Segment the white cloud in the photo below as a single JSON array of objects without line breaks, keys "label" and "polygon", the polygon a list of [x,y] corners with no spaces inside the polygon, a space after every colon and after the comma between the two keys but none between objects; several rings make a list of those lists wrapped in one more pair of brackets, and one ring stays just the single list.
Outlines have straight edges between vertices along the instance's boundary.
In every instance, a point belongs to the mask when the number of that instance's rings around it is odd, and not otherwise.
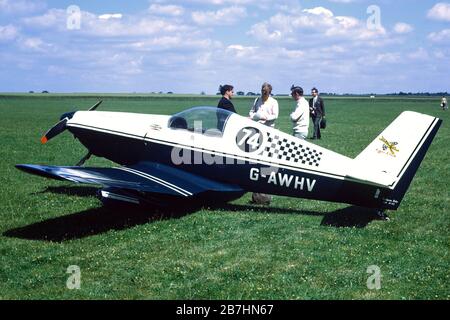
[{"label": "white cloud", "polygon": [[315,15],[323,16],[328,17],[333,17],[333,12],[323,7],[314,7],[316,8],[308,9],[304,9],[303,12],[308,13]]},{"label": "white cloud", "polygon": [[450,3],[446,3],[440,2],[442,3],[438,3],[429,10],[427,16],[428,18],[436,20],[449,21],[450,21]]},{"label": "white cloud", "polygon": [[45,13],[41,15],[37,16],[23,18],[23,23],[28,26],[32,27],[43,28],[56,28],[60,30],[66,28],[66,24],[67,14],[65,10],[59,9],[50,9]]},{"label": "white cloud", "polygon": [[273,16],[267,20],[253,25],[248,33],[261,41],[266,41],[270,40],[288,44],[301,44],[305,45],[310,41],[316,42],[320,41],[324,43],[337,40],[365,41],[365,45],[368,45],[367,41],[378,40],[386,37],[388,32],[382,27],[375,30],[368,29],[365,22],[349,16],[335,16],[331,10],[321,7],[317,7],[310,9],[305,9],[299,14],[286,14],[280,13]]},{"label": "white cloud", "polygon": [[257,53],[258,47],[246,46],[241,45],[237,44],[233,44],[235,45],[229,45],[226,49],[226,53],[231,55],[237,58],[244,58],[251,57]]},{"label": "white cloud", "polygon": [[433,53],[433,57],[439,59],[450,59],[450,50],[446,49],[447,50],[435,50]]},{"label": "white cloud", "polygon": [[330,2],[341,3],[352,3],[357,1],[359,0],[329,0]]},{"label": "white cloud", "polygon": [[12,25],[1,26],[0,24],[0,41],[7,41],[15,39],[18,36],[19,32],[17,28]]},{"label": "white cloud", "polygon": [[428,39],[434,42],[439,42],[450,41],[450,29],[445,29],[438,32],[433,32],[428,35]]},{"label": "white cloud", "polygon": [[[82,16],[87,18],[82,20],[82,26],[81,32],[85,33],[89,35],[105,37],[119,37],[144,36],[172,33],[181,31],[185,31],[190,28],[186,25],[178,24],[178,23],[162,19],[144,18],[134,20],[134,19],[127,21],[115,20],[99,21],[93,17],[90,17],[86,14]],[[85,27],[83,27],[84,23]]]},{"label": "white cloud", "polygon": [[211,52],[205,52],[207,53],[202,53],[195,59],[195,63],[198,65],[202,66],[206,66],[210,65],[212,54]]},{"label": "white cloud", "polygon": [[359,65],[364,66],[377,66],[379,67],[393,64],[397,64],[401,62],[402,62],[402,55],[398,52],[391,52],[371,53],[371,52],[366,54],[366,55],[361,57],[357,60]]},{"label": "white cloud", "polygon": [[120,19],[124,16],[122,14],[118,13],[114,14],[103,14],[97,17],[102,20],[116,19]]},{"label": "white cloud", "polygon": [[[224,6],[229,5],[245,5],[256,4],[264,2],[268,2],[271,0],[193,0],[192,2],[205,4],[212,5]],[[181,1],[184,2],[186,1]]]},{"label": "white cloud", "polygon": [[154,52],[177,49],[196,50],[202,49],[204,50],[214,48],[219,48],[223,45],[218,41],[213,41],[209,39],[198,39],[185,35],[172,35],[168,36],[155,37],[150,39],[133,42],[120,45],[120,47],[124,48],[132,49],[138,51],[149,51]]},{"label": "white cloud", "polygon": [[409,58],[413,60],[428,60],[430,56],[429,55],[428,51],[422,47],[420,47],[420,48],[413,52],[408,55]]},{"label": "white cloud", "polygon": [[149,8],[148,10],[151,14],[162,15],[176,16],[180,16],[184,14],[184,8],[180,6],[174,5],[166,5],[152,4]]},{"label": "white cloud", "polygon": [[19,46],[23,49],[31,51],[40,52],[46,52],[53,47],[51,44],[46,43],[41,39],[37,37],[26,37],[19,39]]},{"label": "white cloud", "polygon": [[305,51],[301,50],[291,50],[284,48],[280,47],[274,48],[268,51],[260,47],[256,46],[246,46],[238,44],[234,44],[229,46],[225,49],[225,53],[227,57],[232,57],[239,60],[242,63],[253,65],[253,64],[257,65],[269,61],[281,61],[285,62],[290,61],[299,61],[299,59],[303,59],[306,55]]},{"label": "white cloud", "polygon": [[199,25],[205,26],[222,25],[231,25],[239,21],[239,19],[246,17],[247,13],[244,7],[231,6],[233,7],[228,7],[221,9],[217,11],[196,11],[192,12],[192,20]]},{"label": "white cloud", "polygon": [[387,64],[398,63],[401,59],[401,55],[398,53],[380,53],[382,54],[378,54],[375,61],[377,63],[389,63]]},{"label": "white cloud", "polygon": [[29,13],[44,9],[46,6],[44,2],[40,1],[15,0],[0,0],[0,14],[4,13],[9,14],[20,14]]},{"label": "white cloud", "polygon": [[[107,14],[99,17],[93,13],[81,11],[80,30],[75,30],[77,34],[99,37],[133,37],[155,35],[160,35],[178,32],[185,32],[193,29],[192,27],[175,20],[168,19],[161,17],[157,18],[149,16],[130,16],[125,19],[119,14],[113,15]],[[25,25],[36,28],[49,28],[61,32],[73,32],[74,30],[67,30],[67,14],[65,10],[59,9],[51,9],[42,15],[23,19]]]},{"label": "white cloud", "polygon": [[[269,0],[192,0],[188,1],[184,0],[159,0],[155,1],[149,1],[153,3],[155,2],[162,5],[166,3],[170,3],[170,5],[178,5],[184,7],[184,11],[187,12],[187,7],[197,9],[191,9],[196,11],[205,10],[213,10],[211,9],[203,9],[205,8],[209,8],[214,6],[218,8],[224,8],[228,7],[237,6],[246,7],[249,12],[255,12],[254,10],[264,11],[269,10],[273,10],[280,6],[277,1]],[[294,6],[298,6],[299,0],[282,0],[284,1],[278,1],[284,5],[292,7]]]},{"label": "white cloud", "polygon": [[394,27],[394,32],[398,34],[404,34],[412,32],[414,29],[412,26],[406,23],[396,23]]}]

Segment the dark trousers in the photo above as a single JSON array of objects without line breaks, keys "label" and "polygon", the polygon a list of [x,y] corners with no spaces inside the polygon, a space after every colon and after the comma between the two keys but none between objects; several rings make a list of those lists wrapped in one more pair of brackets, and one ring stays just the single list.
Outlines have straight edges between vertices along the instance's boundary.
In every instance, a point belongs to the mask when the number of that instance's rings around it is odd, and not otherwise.
[{"label": "dark trousers", "polygon": [[322,117],[321,116],[317,116],[312,118],[314,131],[313,135],[313,139],[319,139],[321,138],[320,125]]}]

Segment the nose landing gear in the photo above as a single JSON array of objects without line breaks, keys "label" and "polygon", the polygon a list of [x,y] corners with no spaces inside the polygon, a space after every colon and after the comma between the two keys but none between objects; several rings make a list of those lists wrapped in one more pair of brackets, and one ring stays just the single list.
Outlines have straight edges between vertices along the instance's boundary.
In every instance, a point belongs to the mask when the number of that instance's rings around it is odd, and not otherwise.
[{"label": "nose landing gear", "polygon": [[92,156],[92,153],[89,151],[77,164],[76,166],[83,166],[86,161]]}]

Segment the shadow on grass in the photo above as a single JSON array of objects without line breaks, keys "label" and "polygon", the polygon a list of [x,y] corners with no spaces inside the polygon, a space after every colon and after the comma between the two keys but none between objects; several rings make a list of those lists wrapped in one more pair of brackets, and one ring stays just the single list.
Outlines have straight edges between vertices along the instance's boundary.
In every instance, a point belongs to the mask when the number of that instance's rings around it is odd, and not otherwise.
[{"label": "shadow on grass", "polygon": [[323,216],[321,223],[322,226],[357,228],[364,228],[371,222],[375,220],[381,220],[375,209],[373,209],[355,206],[351,206],[327,213],[312,211],[308,211],[296,209],[265,206],[230,204],[226,204],[217,207],[217,209],[232,211],[262,211],[277,214],[296,214],[310,216]]},{"label": "shadow on grass", "polygon": [[[167,219],[180,218],[198,211],[202,206],[183,206],[161,209],[138,209],[122,206],[114,208],[104,207],[94,208],[80,212],[35,223],[27,226],[9,230],[3,233],[4,236],[30,240],[38,240],[58,242],[83,238],[107,232],[113,230],[122,230],[145,224]],[[365,228],[371,221],[380,219],[375,210],[353,206],[326,213],[285,208],[266,206],[231,204],[221,204],[207,208],[211,210],[220,210],[236,212],[249,211],[265,212],[273,214],[295,214],[311,216],[323,216],[321,226]],[[98,188],[81,187],[50,187],[43,191],[81,196],[91,196],[96,195]]]},{"label": "shadow on grass", "polygon": [[210,207],[211,210],[220,210],[236,212],[241,211],[248,211],[265,212],[273,214],[295,214],[311,216],[322,216],[325,214],[318,212],[301,210],[297,209],[287,208],[283,208],[270,206],[256,205],[248,205],[234,204],[228,203],[226,204],[218,205],[214,207]]},{"label": "shadow on grass", "polygon": [[10,230],[3,233],[4,236],[30,240],[39,240],[57,242],[84,238],[90,236],[104,233],[113,230],[122,230],[164,219],[179,218],[195,211],[195,208],[191,211],[186,208],[182,210],[178,209],[164,210],[155,210],[151,211],[124,209],[112,209],[109,207],[99,207],[68,215],[51,219],[36,223],[23,227]]},{"label": "shadow on grass", "polygon": [[366,227],[369,223],[375,220],[381,220],[377,213],[375,209],[371,209],[362,207],[350,206],[345,208],[334,211],[335,212],[326,213],[321,223],[322,226],[343,227],[351,227],[362,228]]}]

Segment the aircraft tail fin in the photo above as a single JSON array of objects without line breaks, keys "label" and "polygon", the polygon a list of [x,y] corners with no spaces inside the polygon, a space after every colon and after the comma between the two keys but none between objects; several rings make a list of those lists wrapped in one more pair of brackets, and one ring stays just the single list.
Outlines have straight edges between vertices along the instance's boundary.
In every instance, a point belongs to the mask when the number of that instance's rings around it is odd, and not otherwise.
[{"label": "aircraft tail fin", "polygon": [[355,168],[353,169],[357,178],[382,185],[392,190],[391,194],[389,195],[390,209],[396,209],[400,203],[410,184],[441,124],[442,120],[431,116],[409,111],[406,111],[401,114],[373,141],[355,158]]}]

